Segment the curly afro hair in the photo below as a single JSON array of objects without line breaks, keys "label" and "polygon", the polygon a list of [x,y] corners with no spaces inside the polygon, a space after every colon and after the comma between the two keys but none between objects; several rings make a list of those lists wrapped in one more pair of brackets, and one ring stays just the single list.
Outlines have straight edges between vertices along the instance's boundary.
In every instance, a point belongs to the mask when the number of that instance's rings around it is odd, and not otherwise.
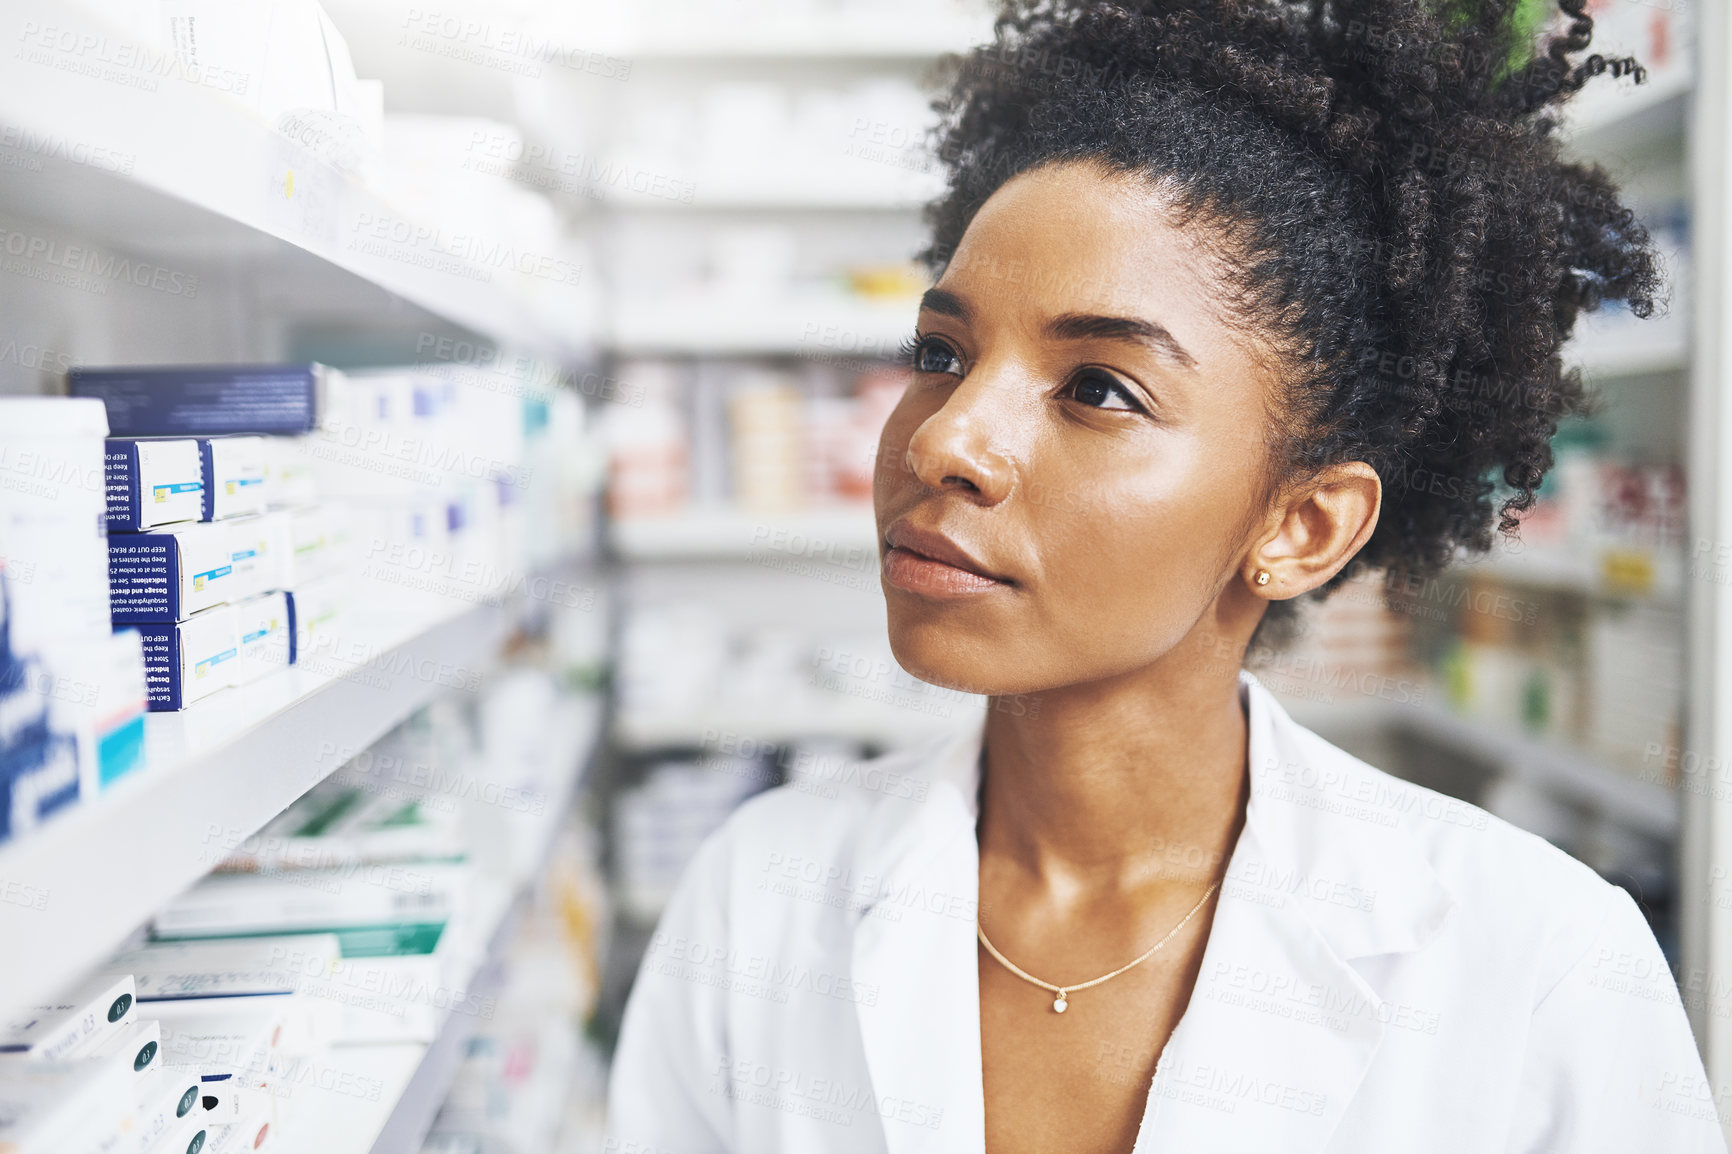
[{"label": "curly afro hair", "polygon": [[[1651,241],[1602,169],[1563,160],[1556,131],[1560,106],[1596,74],[1644,76],[1635,60],[1585,56],[1593,25],[1579,0],[1559,0],[1555,15],[1517,0],[1007,0],[990,43],[957,60],[939,111],[938,152],[948,173],[947,192],[926,210],[933,237],[922,259],[940,273],[981,205],[1012,176],[1049,164],[1080,161],[1146,177],[1168,194],[1178,220],[1210,230],[1225,279],[1224,305],[1235,322],[1259,329],[1281,351],[1283,396],[1276,398],[1269,473],[1276,484],[1328,464],[1359,459],[1375,467],[1385,489],[1380,523],[1359,558],[1314,596],[1324,596],[1362,567],[1411,578],[1432,575],[1460,550],[1488,550],[1494,527],[1512,534],[1552,461],[1550,442],[1561,418],[1588,409],[1579,371],[1565,370],[1559,354],[1581,311],[1615,300],[1648,317],[1661,282]],[[1294,603],[1275,602],[1258,633],[1264,643],[1291,632]]]}]

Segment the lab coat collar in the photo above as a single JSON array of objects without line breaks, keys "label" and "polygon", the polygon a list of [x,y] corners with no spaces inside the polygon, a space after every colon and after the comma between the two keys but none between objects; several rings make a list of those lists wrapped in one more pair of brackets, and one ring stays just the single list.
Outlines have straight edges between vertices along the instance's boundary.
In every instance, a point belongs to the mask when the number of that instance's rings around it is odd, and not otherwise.
[{"label": "lab coat collar", "polygon": [[[1422,794],[1373,770],[1298,727],[1252,674],[1241,674],[1251,780],[1246,825],[1232,854],[1193,998],[1161,1057],[1138,1139],[1137,1150],[1229,1148],[1304,1154],[1322,1149],[1354,1095],[1384,1034],[1385,1006],[1352,961],[1419,949],[1440,929],[1454,903],[1405,826]],[[864,867],[879,876],[878,899],[862,910],[852,955],[856,981],[880,992],[875,1004],[859,1006],[862,1038],[891,1154],[984,1149],[975,918],[978,896],[977,804],[983,728],[928,752],[921,770],[931,785],[922,805],[879,812],[863,840]]]}]

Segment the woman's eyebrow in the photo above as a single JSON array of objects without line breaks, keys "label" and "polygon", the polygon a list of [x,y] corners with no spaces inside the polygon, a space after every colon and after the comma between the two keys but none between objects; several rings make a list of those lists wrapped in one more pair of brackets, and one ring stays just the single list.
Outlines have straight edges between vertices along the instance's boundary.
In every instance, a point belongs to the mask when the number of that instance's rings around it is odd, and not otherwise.
[{"label": "woman's eyebrow", "polygon": [[1062,340],[1125,340],[1147,345],[1188,369],[1196,368],[1196,361],[1163,325],[1144,319],[1083,314],[1064,314],[1046,323],[1045,330],[1051,338]]},{"label": "woman's eyebrow", "polygon": [[971,317],[971,311],[965,302],[954,293],[938,288],[931,288],[923,294],[920,305],[921,311],[928,311],[967,322]]}]

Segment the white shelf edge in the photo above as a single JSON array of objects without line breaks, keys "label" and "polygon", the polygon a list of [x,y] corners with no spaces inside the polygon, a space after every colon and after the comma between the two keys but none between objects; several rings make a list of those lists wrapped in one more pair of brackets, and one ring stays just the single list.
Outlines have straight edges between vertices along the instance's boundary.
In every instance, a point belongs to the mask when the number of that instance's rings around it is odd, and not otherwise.
[{"label": "white shelf edge", "polygon": [[1682,604],[1686,573],[1682,548],[1670,551],[1645,550],[1653,566],[1654,580],[1650,590],[1618,589],[1603,577],[1604,554],[1586,550],[1538,546],[1518,552],[1507,552],[1495,546],[1488,554],[1459,557],[1447,572],[1457,576],[1486,575],[1502,581],[1600,598],[1650,602],[1668,607]]},{"label": "white shelf edge", "polygon": [[1465,749],[1495,762],[1509,773],[1541,787],[1552,789],[1601,812],[1606,818],[1640,832],[1663,839],[1676,838],[1681,817],[1678,793],[1660,782],[1645,782],[1598,759],[1590,751],[1574,749],[1491,722],[1460,716],[1440,706],[1430,704],[1394,710],[1395,725]]},{"label": "white shelf edge", "polygon": [[1495,765],[1505,772],[1597,811],[1613,821],[1654,838],[1669,839],[1678,835],[1680,806],[1676,791],[1659,782],[1645,782],[1597,758],[1591,751],[1573,748],[1491,721],[1463,716],[1437,703],[1401,704],[1372,700],[1325,706],[1283,699],[1283,704],[1299,723],[1315,729],[1394,729],[1458,749]]},{"label": "white shelf edge", "polygon": [[876,570],[877,530],[871,506],[760,513],[735,509],[701,511],[662,517],[619,518],[608,522],[608,541],[616,556],[627,561],[684,560],[740,560],[785,558],[790,562],[853,564],[856,560],[868,570]]},{"label": "white shelf edge", "polygon": [[[358,752],[447,686],[441,682],[456,668],[478,672],[493,659],[505,633],[505,611],[493,606],[459,608],[447,603],[424,609],[419,624],[372,641],[356,631],[356,664],[329,663],[322,675],[297,666],[245,688],[224,690],[179,714],[153,714],[147,722],[148,763],[94,799],[74,804],[37,828],[0,847],[0,880],[11,894],[45,895],[39,903],[0,902],[0,941],[30,946],[0,951],[0,1017],[50,996],[71,978],[95,966],[162,905],[210,870],[234,843],[248,836],[346,760],[343,751]],[[189,754],[171,748],[182,741],[199,747]]]},{"label": "white shelf edge", "polygon": [[648,752],[662,749],[703,747],[709,734],[724,732],[778,745],[813,738],[841,738],[888,749],[899,748],[978,724],[984,719],[984,705],[956,701],[931,703],[934,709],[949,711],[928,713],[891,705],[876,709],[833,705],[759,711],[722,707],[684,712],[674,716],[620,712],[613,725],[614,745],[627,752]]},{"label": "white shelf edge", "polygon": [[615,300],[611,316],[603,327],[603,343],[621,355],[662,355],[747,354],[786,355],[836,362],[884,361],[893,357],[913,330],[918,309],[917,299],[871,300],[830,293],[812,293],[779,300],[723,300],[701,295],[675,295],[649,300]]},{"label": "white shelf edge", "polygon": [[777,27],[775,35],[764,35],[761,27],[742,35],[739,26],[687,27],[677,39],[669,36],[626,36],[615,39],[608,51],[646,63],[667,62],[788,60],[928,62],[991,40],[991,21],[949,21],[924,28],[897,20],[898,16],[930,16],[910,6],[906,12],[887,12],[855,24],[844,21],[816,21]]},{"label": "white shelf edge", "polygon": [[773,185],[757,189],[746,189],[710,195],[698,194],[688,201],[649,197],[637,198],[620,196],[603,199],[602,206],[613,212],[678,213],[685,214],[707,212],[914,213],[921,211],[930,199],[942,192],[941,188],[929,196],[916,194],[868,195],[849,190],[789,189]]}]

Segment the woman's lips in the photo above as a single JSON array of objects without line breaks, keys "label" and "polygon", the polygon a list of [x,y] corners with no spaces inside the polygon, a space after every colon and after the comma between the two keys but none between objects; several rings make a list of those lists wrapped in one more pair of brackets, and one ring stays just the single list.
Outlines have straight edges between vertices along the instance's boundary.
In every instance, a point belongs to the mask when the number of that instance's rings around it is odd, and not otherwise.
[{"label": "woman's lips", "polygon": [[910,592],[941,596],[969,596],[1008,586],[1007,582],[939,561],[902,546],[894,546],[888,550],[884,558],[883,575],[889,583]]}]

